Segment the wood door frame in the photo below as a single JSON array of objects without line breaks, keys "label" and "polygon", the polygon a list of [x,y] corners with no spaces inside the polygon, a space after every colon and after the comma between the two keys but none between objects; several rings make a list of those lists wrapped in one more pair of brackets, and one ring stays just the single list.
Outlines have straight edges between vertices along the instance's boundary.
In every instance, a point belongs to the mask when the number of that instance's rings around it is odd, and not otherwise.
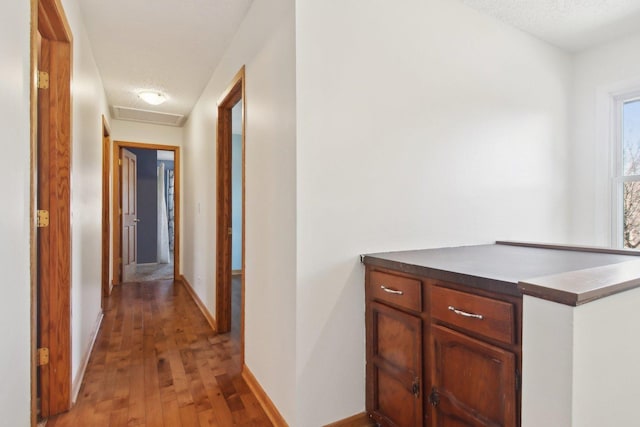
[{"label": "wood door frame", "polygon": [[[120,261],[122,256],[121,238],[122,228],[119,211],[121,202],[120,191],[121,169],[117,162],[120,158],[121,148],[130,149],[128,148],[154,150],[173,151],[174,155],[174,266],[174,281],[180,277],[180,232],[181,226],[180,205],[181,197],[180,184],[181,180],[180,161],[180,147],[176,146],[124,141],[113,141],[112,169],[113,173],[112,188],[112,233],[111,240],[112,244],[113,280],[113,285],[120,285],[122,270]],[[103,182],[109,179],[104,173],[103,175]]]},{"label": "wood door frame", "polygon": [[111,146],[110,131],[108,123],[104,115],[102,117],[102,172],[103,176],[102,185],[102,241],[101,258],[102,262],[101,277],[101,307],[104,311],[106,299],[111,294],[112,285],[109,281],[110,269],[110,261],[111,261],[109,240],[111,223],[109,219],[110,211],[111,158]]},{"label": "wood door frame", "polygon": [[246,209],[245,198],[245,139],[246,129],[245,125],[246,109],[245,74],[244,65],[234,77],[228,87],[219,98],[217,112],[217,143],[216,156],[217,176],[216,189],[217,199],[216,228],[216,323],[218,332],[224,333],[231,331],[231,278],[232,274],[231,263],[231,236],[228,231],[231,227],[232,222],[231,215],[232,211],[231,194],[232,190],[231,167],[232,135],[232,107],[242,99],[242,264],[241,287],[241,320],[240,330],[241,364],[244,364],[245,276],[245,213]]},{"label": "wood door frame", "polygon": [[[41,403],[42,413],[45,417],[68,410],[71,405],[71,210],[70,191],[71,187],[72,115],[71,85],[73,65],[73,36],[60,0],[31,0],[30,67],[30,135],[31,155],[30,216],[31,266],[30,270],[31,294],[31,425],[36,426],[38,409],[38,378],[41,379]],[[40,334],[42,345],[50,349],[49,363],[38,369],[37,362],[38,334]],[[37,210],[41,206],[50,210],[50,225],[40,233],[37,227]],[[38,133],[40,121],[46,122],[46,138],[43,153],[47,153],[40,164]],[[49,72],[49,89],[38,89],[38,69]],[[38,39],[42,37],[43,57],[40,64]],[[39,110],[40,104],[46,113],[46,117],[41,117]],[[46,174],[47,180],[41,184],[39,177]],[[40,255],[38,248],[41,241],[44,246]],[[52,327],[41,328],[39,324],[46,324]],[[55,251],[48,248],[55,243]]]}]

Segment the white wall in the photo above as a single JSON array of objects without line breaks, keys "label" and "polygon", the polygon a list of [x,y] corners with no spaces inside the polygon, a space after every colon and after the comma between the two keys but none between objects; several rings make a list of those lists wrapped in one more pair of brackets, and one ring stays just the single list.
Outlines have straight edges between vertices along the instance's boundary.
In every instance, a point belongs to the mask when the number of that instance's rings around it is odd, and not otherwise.
[{"label": "white wall", "polygon": [[185,126],[184,161],[183,272],[211,313],[215,314],[215,297],[216,141],[217,101],[242,65],[246,65],[246,162],[245,285],[245,362],[290,425],[297,425],[294,412],[295,392],[295,265],[296,201],[295,152],[295,110],[294,13],[292,0],[255,0],[229,48],[204,91]]},{"label": "white wall", "polygon": [[640,34],[625,38],[585,51],[575,56],[574,96],[571,105],[573,113],[572,122],[572,150],[571,181],[572,193],[571,238],[575,243],[608,246],[612,244],[611,221],[611,144],[609,129],[611,111],[609,103],[611,94],[631,88],[640,89]]},{"label": "white wall", "polygon": [[575,309],[574,339],[573,406],[573,427],[630,426],[638,423],[637,408],[640,397],[640,370],[637,366],[640,359],[640,342],[634,338],[640,336],[640,313],[638,309],[640,302],[640,289],[637,288],[580,306]]},{"label": "white wall", "polygon": [[101,78],[93,56],[82,18],[78,0],[63,0],[62,4],[73,34],[72,113],[72,149],[71,184],[72,240],[72,295],[71,299],[72,325],[72,375],[75,391],[79,390],[81,365],[89,350],[96,326],[96,322],[101,312],[101,223],[102,153],[102,116],[108,117],[107,105]]},{"label": "white wall", "polygon": [[30,6],[28,1],[5,4],[0,15],[0,81],[0,129],[3,135],[0,142],[4,160],[0,169],[0,180],[5,183],[0,190],[1,198],[7,203],[0,218],[0,263],[3,273],[3,296],[0,300],[0,340],[11,345],[3,345],[2,364],[0,368],[0,407],[3,413],[3,424],[14,426],[28,426],[30,421],[30,347],[31,343],[29,254],[30,240],[29,214],[30,210],[30,123],[29,109],[30,85]]},{"label": "white wall", "polygon": [[637,308],[640,303],[640,289],[634,289],[576,307],[568,306],[525,296],[523,303],[523,360],[522,427],[571,427],[631,426],[637,424],[637,403],[640,398],[640,371],[636,368],[640,355],[640,343],[635,339],[629,339],[640,335],[640,315]]},{"label": "white wall", "polygon": [[112,119],[110,123],[111,125],[111,139],[114,141],[119,141],[145,143],[163,145],[182,146],[184,131],[182,127],[176,127],[137,122]]},{"label": "white wall", "polygon": [[523,300],[522,396],[522,427],[558,427],[583,426],[579,424],[572,424],[574,359],[577,353],[574,349],[574,328],[575,308],[573,307],[524,295]]},{"label": "white wall", "polygon": [[296,1],[297,156],[297,362],[297,426],[316,426],[364,411],[364,276],[358,253],[489,242],[498,238],[541,241],[567,240],[568,115],[571,69],[569,55],[451,0],[409,0],[401,2],[349,0],[340,2]]}]

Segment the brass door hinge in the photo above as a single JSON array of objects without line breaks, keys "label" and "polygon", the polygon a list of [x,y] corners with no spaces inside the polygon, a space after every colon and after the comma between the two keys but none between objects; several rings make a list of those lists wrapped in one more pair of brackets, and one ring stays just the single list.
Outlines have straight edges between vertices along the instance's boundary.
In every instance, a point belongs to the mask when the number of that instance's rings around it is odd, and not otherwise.
[{"label": "brass door hinge", "polygon": [[118,165],[121,166],[122,164],[122,159],[118,159]]},{"label": "brass door hinge", "polygon": [[49,212],[46,210],[38,210],[37,213],[37,226],[38,228],[47,227],[49,226]]},{"label": "brass door hinge", "polygon": [[47,348],[38,348],[37,351],[37,366],[41,366],[46,365],[49,363],[49,349]]},{"label": "brass door hinge", "polygon": [[49,77],[49,73],[45,71],[40,71],[38,72],[37,85],[38,89],[48,89],[49,87],[49,83],[50,79]]}]

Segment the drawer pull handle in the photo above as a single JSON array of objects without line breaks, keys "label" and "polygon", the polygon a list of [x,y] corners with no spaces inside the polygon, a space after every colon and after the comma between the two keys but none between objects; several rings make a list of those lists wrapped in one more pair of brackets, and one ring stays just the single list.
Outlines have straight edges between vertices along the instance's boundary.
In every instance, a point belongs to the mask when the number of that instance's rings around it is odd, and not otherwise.
[{"label": "drawer pull handle", "polygon": [[480,314],[469,313],[455,308],[454,306],[448,306],[448,310],[452,311],[456,314],[465,317],[472,318],[480,320],[483,320],[484,316]]},{"label": "drawer pull handle", "polygon": [[383,285],[382,285],[380,286],[382,290],[388,293],[398,295],[402,295],[405,293],[402,291],[389,288]]}]

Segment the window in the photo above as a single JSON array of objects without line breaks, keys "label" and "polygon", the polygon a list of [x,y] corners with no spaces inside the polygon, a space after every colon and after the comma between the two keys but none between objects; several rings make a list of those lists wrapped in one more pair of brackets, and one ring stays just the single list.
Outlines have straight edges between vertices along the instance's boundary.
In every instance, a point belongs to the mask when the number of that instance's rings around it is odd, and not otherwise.
[{"label": "window", "polygon": [[615,127],[614,138],[616,142],[616,174],[614,194],[616,193],[614,210],[618,219],[617,234],[616,240],[619,246],[631,249],[640,249],[640,93],[636,92],[632,94],[615,98],[615,109],[614,113]]}]

